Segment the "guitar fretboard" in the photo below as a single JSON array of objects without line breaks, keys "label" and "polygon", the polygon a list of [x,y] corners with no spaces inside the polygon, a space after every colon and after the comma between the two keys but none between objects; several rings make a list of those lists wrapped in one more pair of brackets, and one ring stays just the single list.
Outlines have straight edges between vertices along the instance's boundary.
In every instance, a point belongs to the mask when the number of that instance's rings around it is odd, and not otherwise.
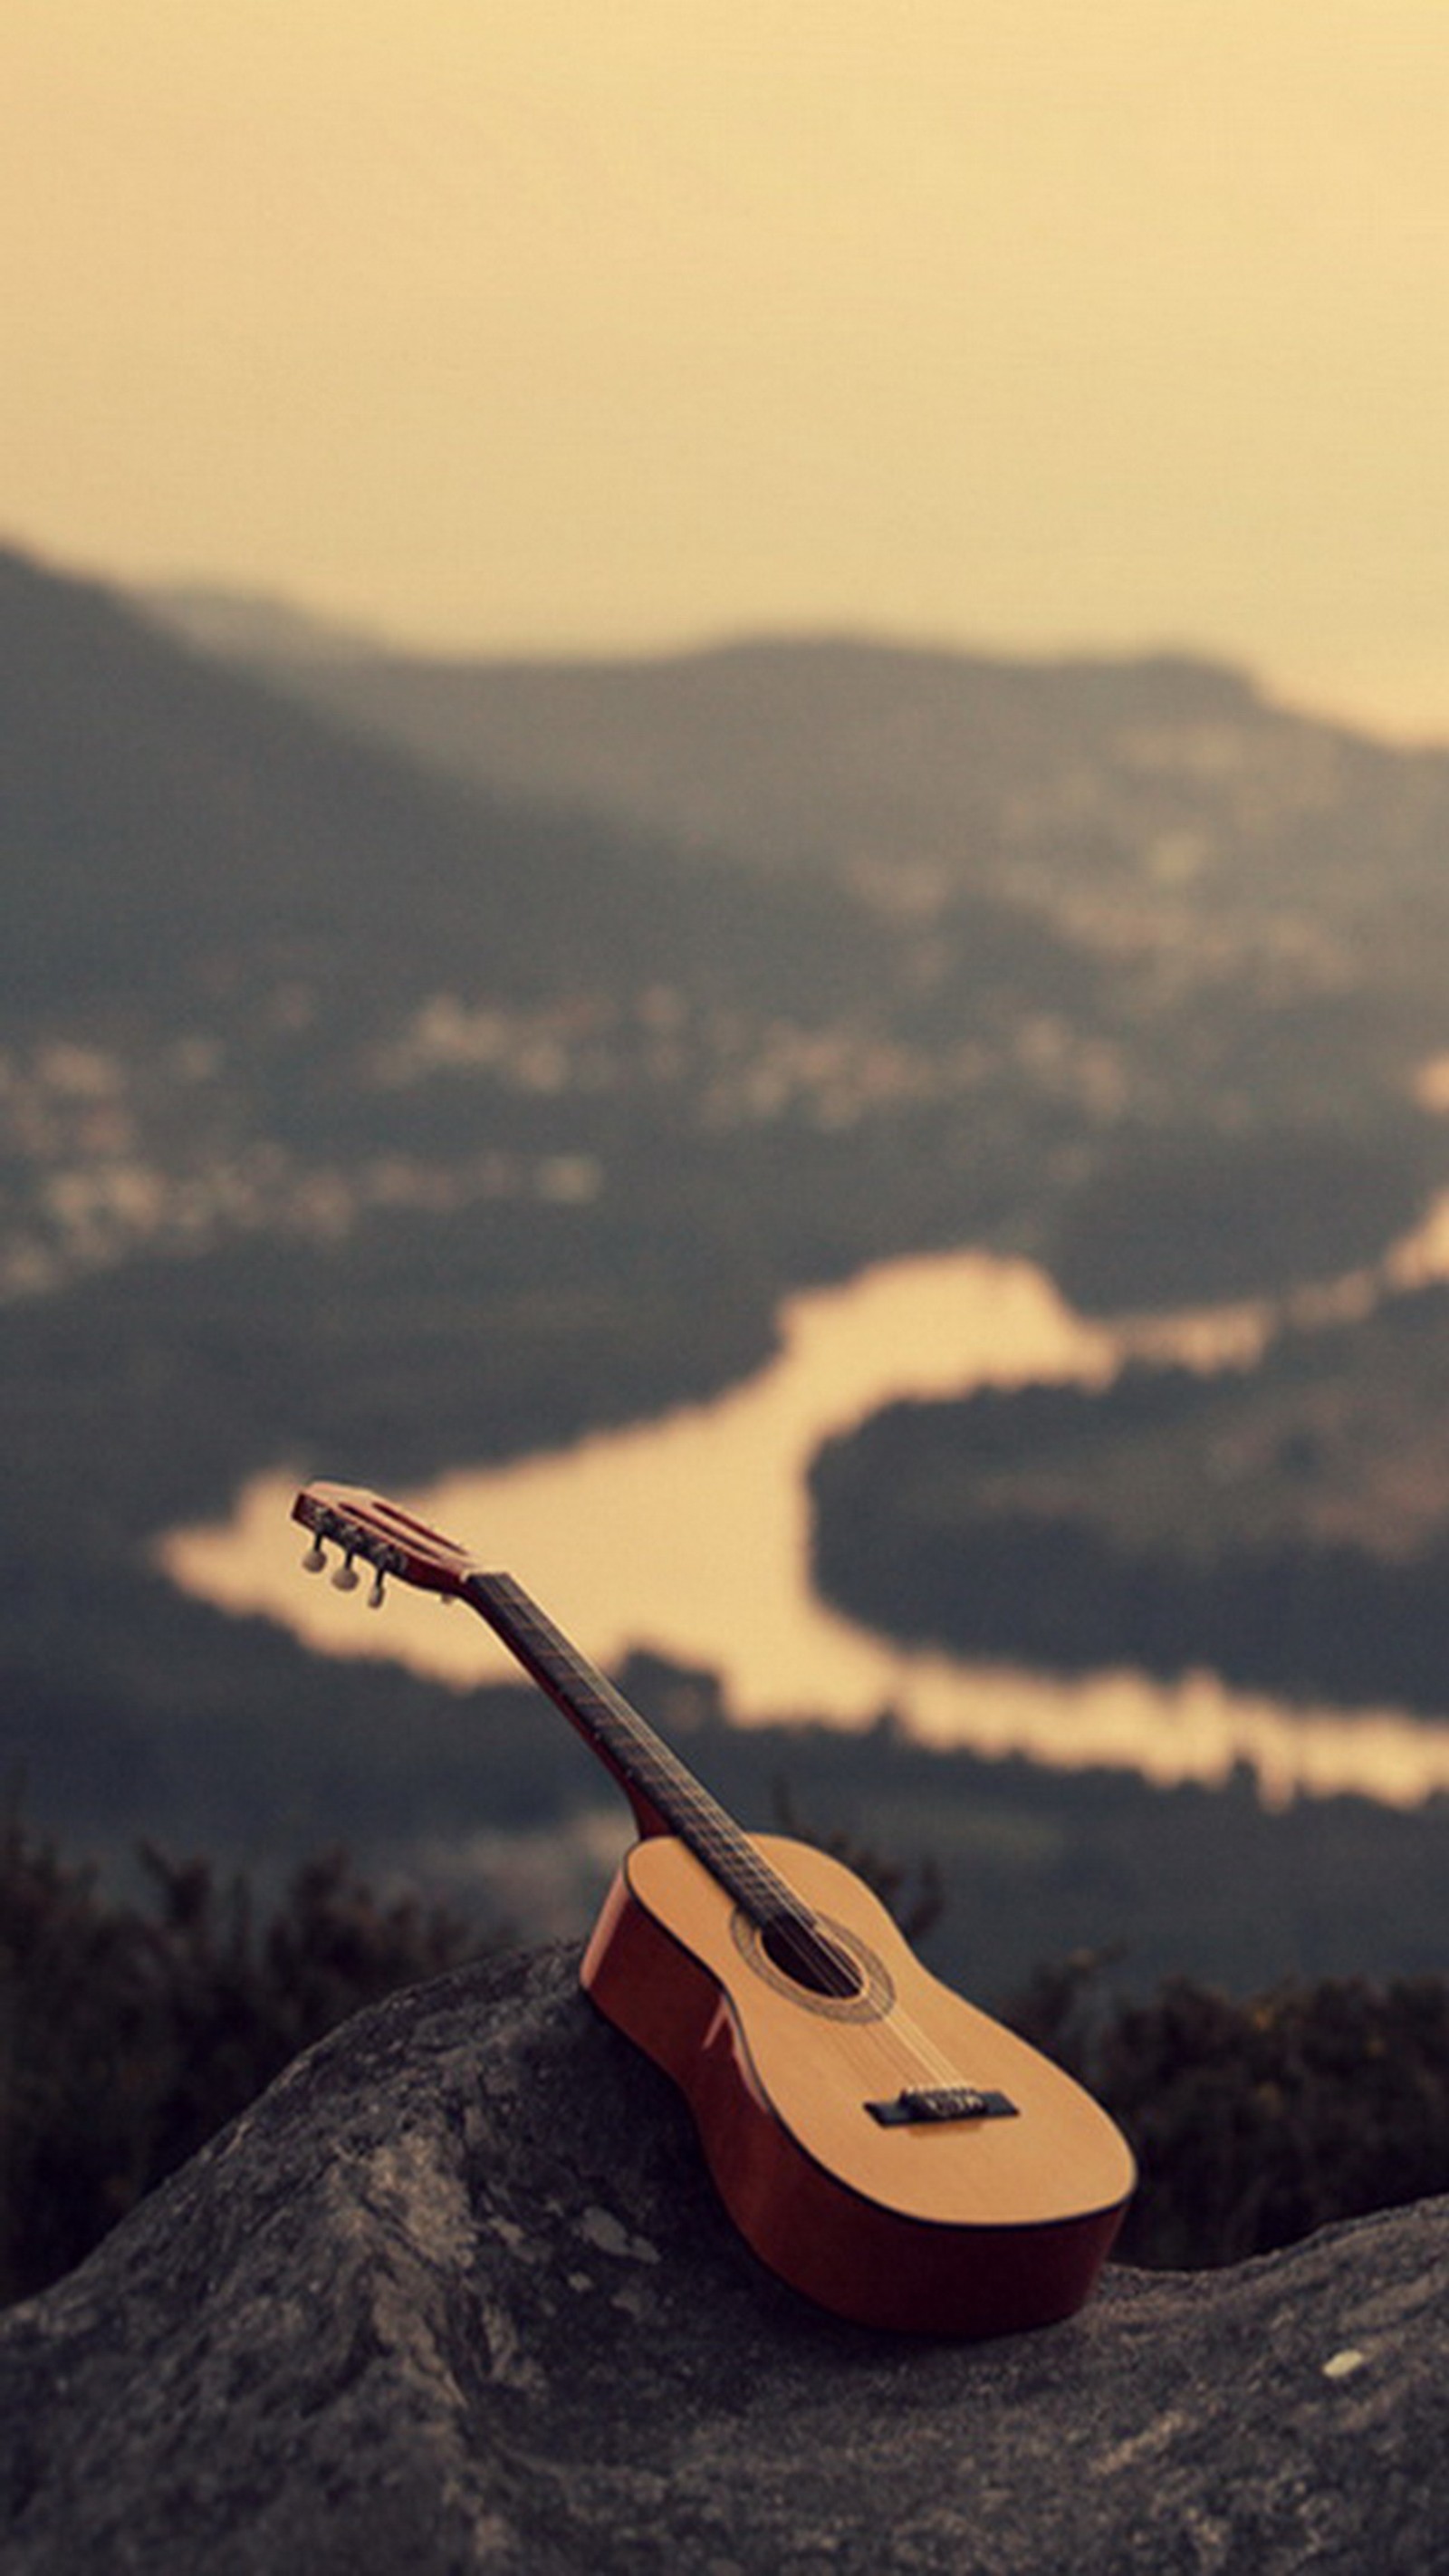
[{"label": "guitar fretboard", "polygon": [[522,1666],[586,1738],[637,1789],[749,1918],[762,1929],[801,1921],[802,1907],[784,1880],[767,1863],[728,1814],[654,1732],[640,1714],[508,1574],[476,1572],[465,1578],[464,1594]]}]

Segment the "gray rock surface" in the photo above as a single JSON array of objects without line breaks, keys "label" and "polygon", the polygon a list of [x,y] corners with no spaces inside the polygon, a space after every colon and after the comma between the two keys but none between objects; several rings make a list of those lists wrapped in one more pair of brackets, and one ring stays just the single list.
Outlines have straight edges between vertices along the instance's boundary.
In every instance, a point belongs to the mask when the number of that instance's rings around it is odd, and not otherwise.
[{"label": "gray rock surface", "polygon": [[391,2000],[316,2047],[65,2283],[0,2320],[0,2567],[9,2575],[462,2576],[462,2570],[796,2576],[1150,2571],[1431,2570],[1449,2565],[1449,2203],[1431,2203],[1326,2232],[1300,2248],[1214,2276],[1110,2272],[1097,2301],[1068,2325],[988,2345],[952,2346],[873,2336],[815,2313],[760,2270],[719,2212],[674,2092],[577,1994],[572,1951],[503,1957]]}]

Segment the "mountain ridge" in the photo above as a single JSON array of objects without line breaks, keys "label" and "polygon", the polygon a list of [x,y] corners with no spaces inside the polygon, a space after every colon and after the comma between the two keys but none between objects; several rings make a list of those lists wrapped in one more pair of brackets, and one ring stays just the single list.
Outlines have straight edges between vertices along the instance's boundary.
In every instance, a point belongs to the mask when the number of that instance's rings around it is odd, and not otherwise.
[{"label": "mountain ridge", "polygon": [[396,743],[364,740],[326,708],[305,705],[266,675],[192,653],[103,583],[53,571],[12,548],[0,549],[0,848],[11,912],[0,991],[19,1010],[135,989],[164,994],[179,972],[234,979],[237,958],[252,954],[273,974],[347,974],[374,989],[435,984],[464,967],[482,987],[522,995],[588,985],[610,950],[642,981],[687,963],[706,978],[769,968],[773,949],[795,961],[848,948],[846,919],[794,899],[757,933],[758,906],[723,877],[702,881],[659,836],[566,810],[559,797],[508,798],[444,776]]},{"label": "mountain ridge", "polygon": [[[322,636],[293,651],[285,614],[257,615],[239,641],[236,619],[151,592],[145,606],[202,650],[236,658],[369,733],[385,733],[452,775],[533,789],[545,775],[568,800],[650,821],[686,843],[758,857],[757,836],[774,836],[773,858],[822,863],[832,847],[850,849],[872,809],[869,765],[896,766],[903,730],[948,736],[947,751],[965,754],[996,791],[1043,749],[1044,732],[1071,737],[1117,706],[1146,721],[1252,719],[1262,704],[1250,678],[1209,658],[1162,650],[1133,655],[1006,656],[831,632],[722,638],[672,652],[527,657],[409,652],[348,637],[330,658]],[[952,775],[951,796],[969,810],[982,779]],[[831,765],[850,763],[850,799],[831,801]],[[724,814],[728,797],[744,796],[754,823],[743,831]],[[909,812],[893,788],[889,820],[909,826]],[[798,769],[804,793],[790,794],[789,777]]]}]

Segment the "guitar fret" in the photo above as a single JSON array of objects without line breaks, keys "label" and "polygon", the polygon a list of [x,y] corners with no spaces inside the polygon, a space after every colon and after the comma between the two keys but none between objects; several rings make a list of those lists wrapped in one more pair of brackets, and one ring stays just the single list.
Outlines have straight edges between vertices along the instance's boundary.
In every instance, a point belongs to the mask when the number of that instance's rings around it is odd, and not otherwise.
[{"label": "guitar fret", "polygon": [[629,1783],[643,1795],[757,1925],[804,1918],[798,1900],[734,1822],[613,1685],[581,1654],[510,1575],[471,1573],[464,1587],[466,1595],[524,1666],[588,1738],[612,1758]]}]

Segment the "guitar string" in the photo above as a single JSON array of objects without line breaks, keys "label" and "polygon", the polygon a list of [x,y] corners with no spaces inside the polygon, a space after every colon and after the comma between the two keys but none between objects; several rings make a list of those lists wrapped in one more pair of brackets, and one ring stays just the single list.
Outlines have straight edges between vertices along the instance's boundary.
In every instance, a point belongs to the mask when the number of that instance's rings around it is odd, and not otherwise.
[{"label": "guitar string", "polygon": [[[669,1822],[688,1828],[680,1834],[712,1877],[758,1926],[781,1913],[818,1935],[815,1911],[756,1849],[736,1823],[622,1695],[586,1660],[512,1576],[475,1574],[465,1596],[563,1708]],[[925,2075],[950,2090],[968,2079],[903,2008],[872,2024],[835,2021],[842,2059],[854,2063],[862,2083],[872,2081],[877,2064],[902,2077]]]},{"label": "guitar string", "polygon": [[[952,2086],[964,2081],[960,2068],[940,2049],[896,1996],[885,2013],[876,2019],[858,2022],[830,2015],[840,2056],[867,2071],[880,2062],[903,2076],[925,2075]],[[780,1889],[828,1944],[842,1948],[854,1978],[861,1974],[860,1962],[853,1957],[848,1936],[842,1941],[827,1917],[822,1920],[809,1902],[771,1862],[760,1860],[772,1890]],[[683,1836],[707,1868],[715,1838],[706,1823],[698,1833]],[[691,1791],[691,1822],[708,1815]],[[797,1978],[805,2008],[811,2008],[812,1989]],[[822,1998],[825,2006],[834,2000],[849,2005],[850,1995]],[[759,1929],[758,1917],[749,1905],[744,1908]]]},{"label": "guitar string", "polygon": [[[566,1697],[566,1713],[575,1712],[592,1739],[600,1741],[668,1821],[688,1824],[681,1836],[709,1873],[760,1927],[762,1905],[772,1916],[782,1903],[829,1946],[830,1928],[820,1926],[814,1909],[755,1847],[734,1821],[631,1705],[598,1674],[510,1576],[485,1578],[497,1624],[506,1644],[518,1650],[510,1630],[517,1626],[536,1660]],[[877,2022],[857,2023],[832,2019],[840,2057],[855,2064],[865,2082],[879,2063],[895,2075],[928,2075],[948,2090],[970,2080],[898,2003]]]}]

